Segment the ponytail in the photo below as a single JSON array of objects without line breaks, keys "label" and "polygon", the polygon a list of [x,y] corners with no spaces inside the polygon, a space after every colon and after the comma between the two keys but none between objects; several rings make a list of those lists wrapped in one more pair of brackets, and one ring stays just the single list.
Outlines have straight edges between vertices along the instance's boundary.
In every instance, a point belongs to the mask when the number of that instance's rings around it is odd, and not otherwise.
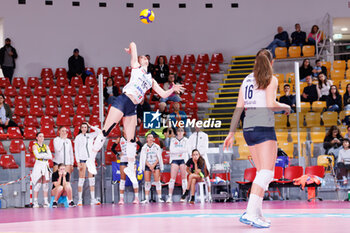
[{"label": "ponytail", "polygon": [[266,89],[266,87],[270,84],[271,78],[272,80],[273,71],[271,63],[273,59],[272,55],[270,51],[265,49],[262,49],[257,53],[254,68],[253,70],[255,79],[257,86],[258,89]]}]

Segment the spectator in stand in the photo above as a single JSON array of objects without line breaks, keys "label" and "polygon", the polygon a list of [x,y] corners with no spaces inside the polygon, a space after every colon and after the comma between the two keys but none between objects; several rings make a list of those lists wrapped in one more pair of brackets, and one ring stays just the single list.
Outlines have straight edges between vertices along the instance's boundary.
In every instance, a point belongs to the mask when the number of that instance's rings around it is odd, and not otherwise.
[{"label": "spectator in stand", "polygon": [[151,111],[151,107],[149,103],[144,100],[146,99],[143,99],[140,104],[137,105],[137,119],[138,125],[142,124],[143,120],[143,118],[144,112],[149,111]]},{"label": "spectator in stand", "polygon": [[[4,128],[2,129],[6,129],[9,127],[18,127],[18,126],[12,119],[12,113],[11,109],[9,105],[5,103],[5,96],[2,94],[0,94],[0,127]],[[23,133],[22,134],[23,136]]]},{"label": "spectator in stand", "polygon": [[335,157],[336,160],[338,157],[338,155],[342,145],[342,142],[343,138],[338,127],[336,126],[331,126],[326,135],[324,141],[323,146],[326,151],[324,152],[327,154],[333,154]]},{"label": "spectator in stand", "polygon": [[319,32],[319,27],[317,25],[313,25],[310,33],[309,33],[307,38],[306,39],[306,44],[311,45],[316,45],[316,41],[317,43],[317,44],[323,41],[323,34],[320,30]]},{"label": "spectator in stand", "polygon": [[306,37],[306,33],[303,31],[301,31],[301,28],[299,23],[298,23],[296,24],[295,25],[295,31],[291,34],[292,44],[290,45],[294,46],[298,46],[303,47],[304,43],[305,45]]},{"label": "spectator in stand", "polygon": [[327,78],[324,73],[319,73],[318,78],[317,90],[318,92],[319,101],[327,101],[328,95],[329,95],[329,91],[333,83],[332,81],[327,79]]},{"label": "spectator in stand", "polygon": [[175,138],[176,134],[176,130],[174,128],[170,127],[165,127],[163,130],[163,134],[165,138],[164,141],[164,147],[165,145],[166,149],[169,149],[171,140],[173,139],[171,138]]},{"label": "spectator in stand", "polygon": [[346,89],[346,91],[343,97],[344,110],[346,111],[350,110],[350,84],[347,84]]},{"label": "spectator in stand", "polygon": [[57,171],[58,167],[58,164],[63,164],[69,174],[72,174],[73,170],[74,160],[73,149],[71,140],[67,138],[68,134],[67,132],[67,128],[64,126],[60,126],[58,130],[60,135],[56,137],[53,142],[55,151],[55,156],[53,160],[54,164],[53,171]]},{"label": "spectator in stand", "polygon": [[167,82],[169,74],[169,68],[167,64],[165,64],[165,60],[163,56],[159,56],[158,60],[158,64],[156,65],[154,69],[155,79],[158,83],[163,83]]},{"label": "spectator in stand", "polygon": [[[290,91],[290,86],[289,84],[285,84],[284,87],[284,91],[285,95],[280,97],[279,102],[282,103],[286,104],[290,106],[292,110],[291,109],[291,113],[295,112],[296,106],[296,96],[291,94]],[[283,111],[279,113],[284,113],[284,111]]]},{"label": "spectator in stand", "polygon": [[310,64],[310,60],[308,59],[304,59],[303,62],[302,66],[299,68],[299,72],[300,80],[301,82],[305,82],[306,81],[306,77],[313,74],[312,71],[313,69],[311,65]]},{"label": "spectator in stand", "polygon": [[344,138],[349,139],[350,139],[350,125],[348,125],[347,128],[347,132],[344,137]]},{"label": "spectator in stand", "polygon": [[166,107],[166,103],[164,102],[160,102],[159,105],[159,113],[161,113],[161,122],[164,123],[162,122],[166,123],[168,121],[169,117],[169,113],[167,111]]},{"label": "spectator in stand", "polygon": [[315,66],[313,67],[312,74],[313,72],[313,77],[318,77],[319,74],[322,73],[326,75],[327,77],[327,69],[324,65],[323,67],[322,64],[320,60],[316,60],[315,62]]},{"label": "spectator in stand", "polygon": [[58,170],[52,173],[52,181],[53,185],[51,193],[52,196],[54,196],[54,200],[52,206],[53,208],[57,208],[58,204],[57,202],[61,196],[67,196],[69,204],[69,207],[74,207],[76,206],[73,200],[72,188],[70,182],[70,174],[63,163],[59,163],[61,164],[58,164]]},{"label": "spectator in stand", "polygon": [[82,78],[83,83],[85,83],[86,74],[85,71],[85,64],[84,59],[83,57],[79,55],[79,51],[76,47],[73,52],[73,54],[68,60],[68,65],[69,69],[67,74],[70,81],[72,79],[70,78],[77,76]]},{"label": "spectator in stand", "polygon": [[[168,82],[165,83],[163,89],[166,91],[172,88],[175,83],[176,85],[175,81],[175,77],[174,74],[170,74],[168,77]],[[161,98],[160,101],[161,102],[173,101],[174,102],[180,102],[181,100],[181,99],[178,94],[174,93],[172,93],[169,97],[165,98]]]},{"label": "spectator in stand", "polygon": [[277,29],[278,35],[277,33],[274,37],[274,39],[267,47],[267,49],[270,50],[273,56],[274,58],[275,56],[275,48],[278,47],[288,47],[289,45],[289,37],[287,32],[283,30],[283,27],[279,26]]},{"label": "spectator in stand", "polygon": [[337,162],[338,171],[337,174],[337,179],[339,180],[343,180],[343,184],[346,185],[347,185],[348,182],[347,175],[350,169],[350,147],[349,149],[350,144],[350,140],[346,138],[344,139],[343,140],[343,147],[339,152],[339,154]]},{"label": "spectator in stand", "polygon": [[16,50],[12,45],[11,47],[11,40],[10,38],[6,38],[5,40],[5,44],[0,50],[0,65],[3,72],[4,77],[10,78],[9,79],[10,83],[12,82],[12,78],[14,73],[14,69],[16,68],[15,58],[16,60],[18,56]]},{"label": "spectator in stand", "polygon": [[104,98],[104,102],[108,104],[108,105],[112,103],[113,98],[118,96],[119,94],[119,89],[118,87],[114,85],[114,81],[112,77],[108,77],[105,83],[106,84],[103,91]]},{"label": "spectator in stand", "polygon": [[187,120],[187,116],[185,112],[184,111],[180,111],[180,104],[177,102],[173,104],[174,112],[172,112],[169,116],[170,119],[172,123],[172,126],[178,127],[182,126],[180,125],[180,121],[182,121],[184,125],[183,126],[185,129],[186,135],[188,138],[191,134],[191,131],[189,127],[186,127]]},{"label": "spectator in stand", "polygon": [[147,72],[151,74],[153,76],[154,75],[154,71],[155,67],[154,64],[151,63],[150,59],[150,55],[146,54],[148,55],[145,55],[148,60],[149,63],[147,68]]},{"label": "spectator in stand", "polygon": [[312,79],[310,75],[306,77],[306,81],[308,86],[305,87],[302,94],[301,99],[301,101],[305,102],[309,102],[311,103],[318,100],[318,94],[316,85],[312,84]]},{"label": "spectator in stand", "polygon": [[342,108],[342,100],[341,96],[338,91],[337,87],[334,85],[333,85],[330,87],[329,94],[326,101],[327,103],[327,111],[335,111],[340,112]]}]

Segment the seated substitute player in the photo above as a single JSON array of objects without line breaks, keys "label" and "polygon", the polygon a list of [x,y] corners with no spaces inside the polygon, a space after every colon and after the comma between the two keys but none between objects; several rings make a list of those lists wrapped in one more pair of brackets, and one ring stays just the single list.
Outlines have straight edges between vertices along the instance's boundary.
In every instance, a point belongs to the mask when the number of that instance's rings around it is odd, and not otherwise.
[{"label": "seated substitute player", "polygon": [[54,200],[52,206],[53,208],[57,208],[58,204],[57,202],[60,197],[63,196],[67,196],[69,204],[69,207],[74,207],[76,206],[73,201],[72,190],[72,188],[70,182],[70,173],[66,171],[66,167],[63,163],[59,163],[61,164],[58,164],[58,170],[52,174],[52,181],[53,185],[51,193],[52,196],[54,196]]}]

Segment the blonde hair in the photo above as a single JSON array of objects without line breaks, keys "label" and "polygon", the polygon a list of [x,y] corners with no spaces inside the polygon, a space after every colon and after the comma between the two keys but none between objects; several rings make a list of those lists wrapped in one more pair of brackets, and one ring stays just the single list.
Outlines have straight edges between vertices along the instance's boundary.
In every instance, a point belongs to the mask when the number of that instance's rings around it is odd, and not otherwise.
[{"label": "blonde hair", "polygon": [[257,53],[254,68],[253,70],[255,79],[258,89],[266,89],[268,85],[269,85],[272,78],[273,72],[272,65],[271,63],[273,59],[272,55],[270,51],[266,49],[262,49]]}]

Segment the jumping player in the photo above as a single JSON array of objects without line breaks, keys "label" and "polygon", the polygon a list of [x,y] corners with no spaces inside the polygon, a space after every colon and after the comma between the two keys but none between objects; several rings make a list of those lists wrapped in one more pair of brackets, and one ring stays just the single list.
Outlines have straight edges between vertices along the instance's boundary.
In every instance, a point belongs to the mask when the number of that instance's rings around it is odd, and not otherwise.
[{"label": "jumping player", "polygon": [[238,125],[242,111],[246,108],[243,129],[244,137],[249,147],[249,150],[257,169],[257,173],[253,183],[246,212],[240,218],[240,222],[259,228],[266,228],[270,227],[270,222],[263,217],[262,212],[262,206],[263,196],[274,176],[275,161],[277,156],[277,143],[274,125],[274,111],[285,111],[288,115],[291,110],[290,106],[276,102],[276,95],[278,83],[277,78],[273,76],[273,58],[271,52],[263,48],[257,53],[253,72],[246,77],[241,85],[237,105],[232,118],[230,131],[224,142],[224,149],[233,146],[234,140],[234,134]]},{"label": "jumping player", "polygon": [[137,123],[136,111],[138,103],[142,102],[147,91],[151,88],[163,98],[166,98],[174,92],[178,93],[184,91],[183,85],[173,85],[171,89],[164,91],[152,77],[151,74],[147,73],[148,59],[144,56],[139,56],[138,58],[136,44],[132,41],[127,49],[124,50],[131,55],[131,68],[132,68],[130,81],[123,89],[123,94],[113,99],[111,106],[102,131],[96,139],[94,144],[93,149],[95,155],[102,147],[108,135],[114,127],[123,117],[123,123],[127,141],[126,152],[128,159],[128,165],[124,171],[129,177],[133,184],[137,183],[136,175],[134,168],[136,149],[134,137],[135,137],[135,131]]}]

